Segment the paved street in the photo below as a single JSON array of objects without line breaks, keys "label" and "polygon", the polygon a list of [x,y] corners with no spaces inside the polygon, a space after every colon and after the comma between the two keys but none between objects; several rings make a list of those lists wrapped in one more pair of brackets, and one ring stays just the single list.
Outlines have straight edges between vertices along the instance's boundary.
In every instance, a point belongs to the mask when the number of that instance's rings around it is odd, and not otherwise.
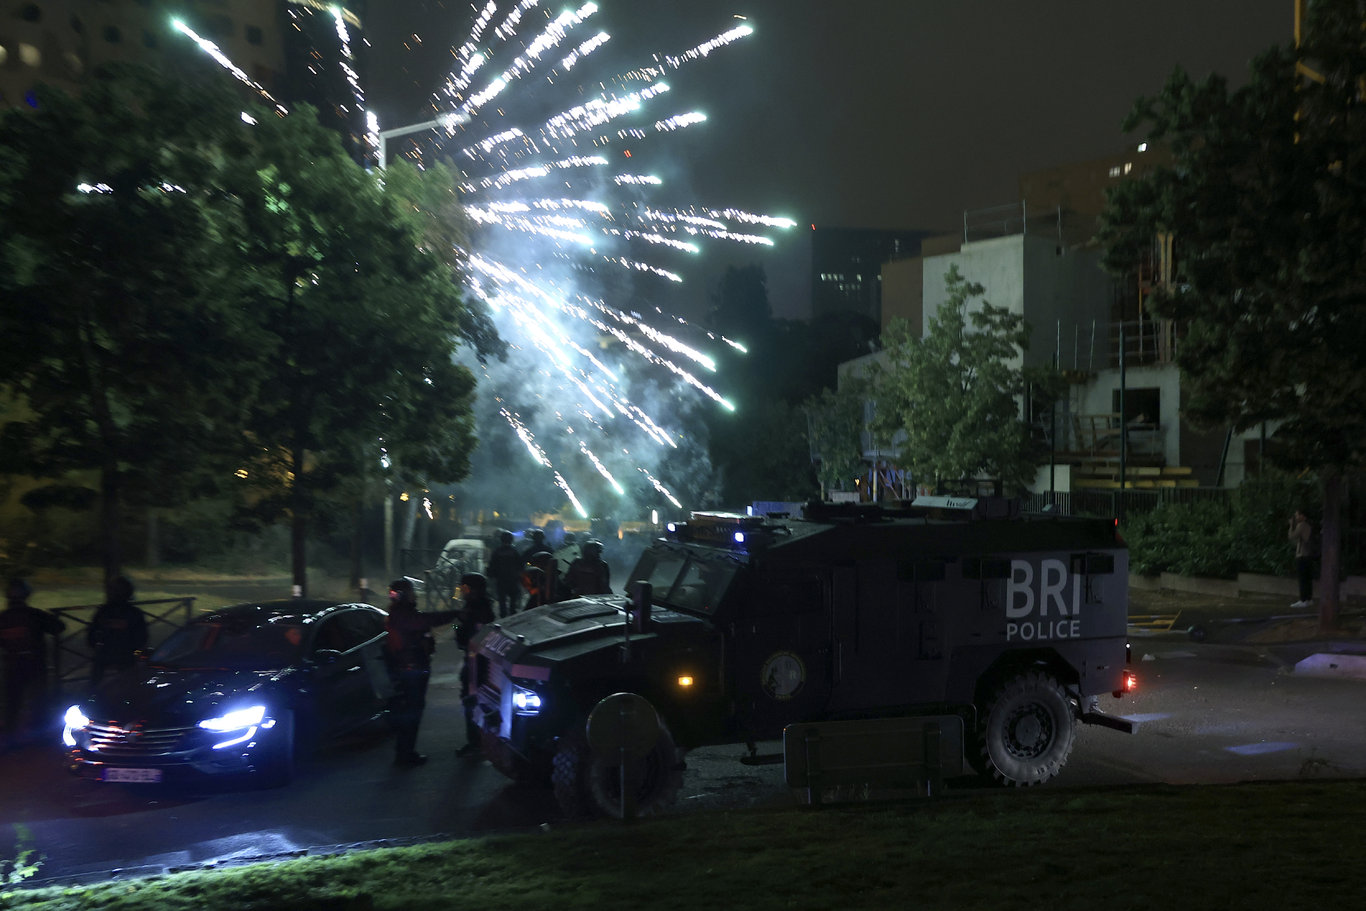
[{"label": "paved street", "polygon": [[[193,793],[76,781],[64,773],[57,748],[30,747],[0,755],[0,820],[24,824],[44,858],[43,879],[71,879],[119,871],[123,876],[205,864],[340,849],[344,846],[525,830],[563,823],[548,791],[512,786],[482,760],[454,757],[462,740],[454,644],[442,642],[420,746],[433,760],[418,769],[394,769],[389,741],[381,735],[361,739],[318,757],[293,785],[279,791],[224,787]],[[1319,646],[1306,643],[1194,642],[1178,631],[1134,636],[1134,658],[1141,680],[1139,693],[1120,701],[1103,700],[1103,709],[1143,721],[1136,736],[1083,726],[1070,762],[1051,787],[1091,787],[1153,783],[1192,784],[1366,775],[1366,713],[1360,709],[1366,681],[1342,673],[1306,674],[1294,668]],[[694,750],[674,814],[762,805],[793,806],[781,765],[753,767],[738,763],[743,746]],[[973,782],[955,782],[955,790],[972,792]],[[779,743],[761,744],[761,752],[778,752]]]}]

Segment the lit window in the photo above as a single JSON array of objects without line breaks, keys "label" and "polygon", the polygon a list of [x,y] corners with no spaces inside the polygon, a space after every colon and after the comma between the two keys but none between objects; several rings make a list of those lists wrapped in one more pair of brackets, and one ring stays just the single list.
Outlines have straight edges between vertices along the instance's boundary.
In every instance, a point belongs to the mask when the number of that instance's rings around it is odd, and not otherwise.
[{"label": "lit window", "polygon": [[19,46],[19,59],[25,65],[32,67],[36,67],[40,66],[42,58],[41,52],[37,47],[22,42]]},{"label": "lit window", "polygon": [[1146,152],[1148,148],[1148,144],[1146,142],[1142,142],[1137,146],[1137,151],[1141,153]]},{"label": "lit window", "polygon": [[1109,170],[1109,176],[1113,178],[1121,176],[1122,172],[1120,166],[1112,166]]},{"label": "lit window", "polygon": [[0,45],[0,65],[4,65],[8,61],[9,53],[7,49],[2,45]]}]

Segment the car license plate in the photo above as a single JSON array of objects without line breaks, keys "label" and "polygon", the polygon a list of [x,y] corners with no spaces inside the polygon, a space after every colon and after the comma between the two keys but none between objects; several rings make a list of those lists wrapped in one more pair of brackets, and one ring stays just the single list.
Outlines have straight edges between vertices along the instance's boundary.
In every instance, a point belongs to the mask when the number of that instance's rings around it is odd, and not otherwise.
[{"label": "car license plate", "polygon": [[111,782],[156,783],[162,781],[162,770],[158,769],[130,768],[107,768],[103,770],[102,780]]}]

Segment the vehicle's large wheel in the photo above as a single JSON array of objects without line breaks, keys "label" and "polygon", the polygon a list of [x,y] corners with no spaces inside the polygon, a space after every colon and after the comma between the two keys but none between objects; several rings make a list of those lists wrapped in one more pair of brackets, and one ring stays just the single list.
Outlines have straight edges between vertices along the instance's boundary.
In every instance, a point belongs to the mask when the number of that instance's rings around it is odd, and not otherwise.
[{"label": "vehicle's large wheel", "polygon": [[265,757],[259,769],[259,779],[262,785],[267,788],[282,787],[290,783],[295,775],[297,759],[296,725],[294,712],[288,710],[283,712],[267,735],[270,739]]},{"label": "vehicle's large wheel", "polygon": [[[620,764],[616,760],[595,757],[590,749],[584,729],[584,721],[579,721],[560,739],[553,759],[552,784],[557,803],[568,818],[580,818],[594,815],[621,818]],[[682,767],[674,739],[661,718],[659,725],[659,736],[650,752],[641,762],[636,799],[637,816],[648,816],[660,811],[672,803],[682,783]]]},{"label": "vehicle's large wheel", "polygon": [[1069,756],[1075,741],[1074,715],[1065,692],[1057,680],[1045,672],[1032,671],[1011,677],[995,690],[979,719],[976,739],[978,752],[974,766],[997,783],[1009,786],[1030,786],[1045,782],[1057,774]]}]

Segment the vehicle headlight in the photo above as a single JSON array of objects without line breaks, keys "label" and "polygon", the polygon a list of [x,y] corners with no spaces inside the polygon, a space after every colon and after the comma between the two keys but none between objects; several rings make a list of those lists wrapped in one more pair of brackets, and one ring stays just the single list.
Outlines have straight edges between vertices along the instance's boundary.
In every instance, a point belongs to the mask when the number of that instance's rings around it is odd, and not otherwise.
[{"label": "vehicle headlight", "polygon": [[532,689],[513,684],[512,701],[514,710],[516,715],[535,715],[540,713],[543,704],[541,695]]},{"label": "vehicle headlight", "polygon": [[82,711],[78,705],[72,705],[66,711],[63,717],[64,725],[62,736],[63,743],[70,748],[76,746],[75,733],[89,726],[90,720]]},{"label": "vehicle headlight", "polygon": [[242,743],[254,737],[259,727],[268,726],[263,724],[265,717],[265,706],[258,705],[229,712],[221,716],[200,721],[198,727],[211,733],[231,735],[226,739],[213,745],[213,749],[220,749]]}]

